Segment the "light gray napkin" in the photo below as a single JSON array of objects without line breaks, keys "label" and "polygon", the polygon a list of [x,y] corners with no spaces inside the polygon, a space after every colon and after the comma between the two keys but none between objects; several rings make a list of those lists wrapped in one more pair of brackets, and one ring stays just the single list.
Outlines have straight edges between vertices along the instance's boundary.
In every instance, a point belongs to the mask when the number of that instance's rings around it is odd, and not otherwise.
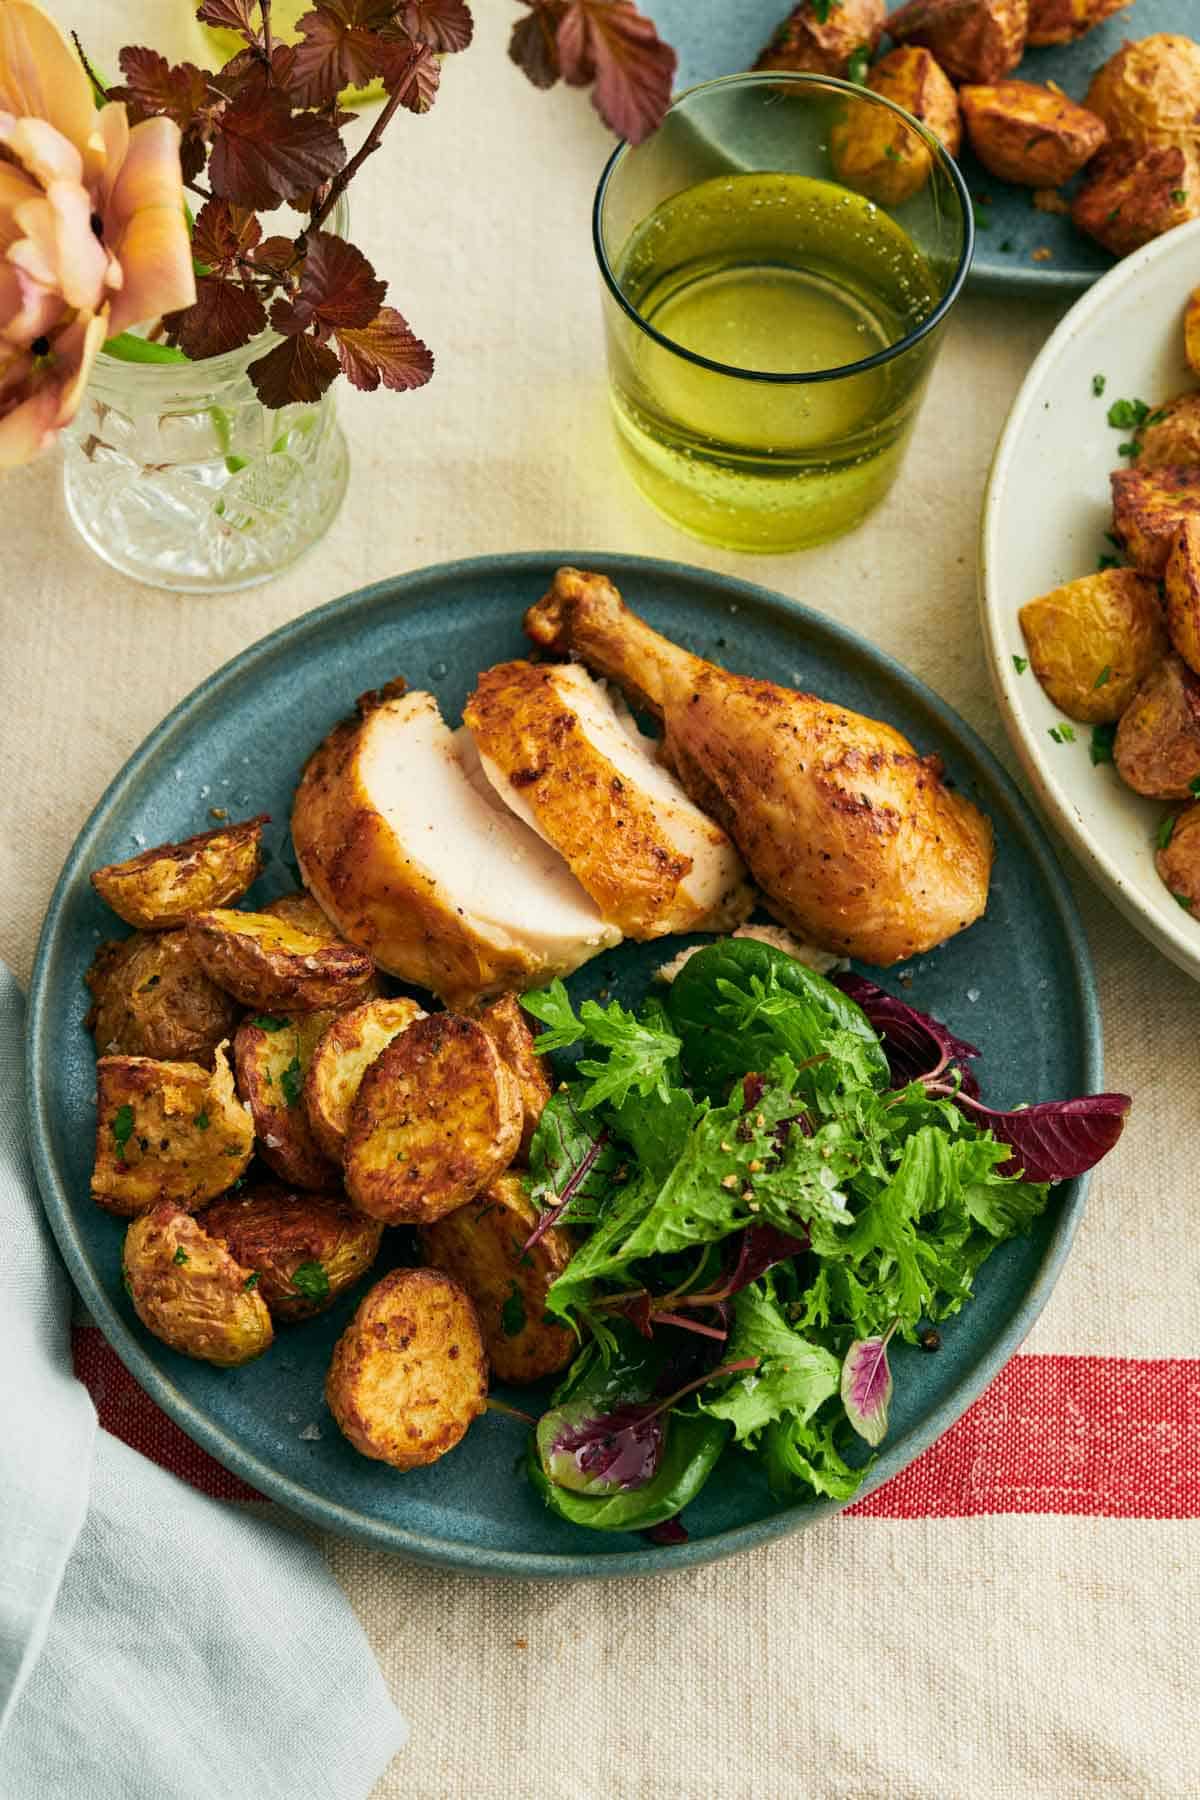
[{"label": "light gray napkin", "polygon": [[0,1242],[5,1280],[0,1315],[0,1800],[358,1800],[362,1800],[406,1737],[359,1623],[318,1552],[300,1537],[258,1516],[209,1500],[98,1429],[90,1398],[72,1374],[69,1335],[70,1287],[42,1215],[26,1150],[22,1045],[23,1000],[10,974],[0,964]]}]

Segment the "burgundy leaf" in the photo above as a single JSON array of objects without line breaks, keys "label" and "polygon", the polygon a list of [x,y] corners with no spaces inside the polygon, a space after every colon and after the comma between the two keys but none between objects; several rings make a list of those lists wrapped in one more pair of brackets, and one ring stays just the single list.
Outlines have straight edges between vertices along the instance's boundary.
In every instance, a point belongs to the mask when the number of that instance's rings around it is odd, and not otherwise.
[{"label": "burgundy leaf", "polygon": [[545,90],[554,86],[560,76],[556,30],[565,8],[565,0],[557,0],[557,4],[549,5],[542,1],[527,18],[518,21],[513,27],[508,48],[509,57],[523,72],[535,87]]},{"label": "burgundy leaf", "polygon": [[219,196],[256,210],[268,209],[323,182],[339,172],[346,160],[345,147],[331,123],[312,113],[293,113],[285,96],[276,90],[248,81],[220,118],[209,162],[210,183]]},{"label": "burgundy leaf", "polygon": [[293,240],[281,235],[274,235],[264,239],[254,247],[251,259],[256,267],[280,277],[294,265],[298,268],[303,258]]},{"label": "burgundy leaf", "polygon": [[333,100],[344,87],[365,87],[380,72],[378,28],[389,21],[394,8],[389,0],[322,0],[315,10],[305,13],[296,24],[301,39],[294,47],[290,86],[293,99],[302,105],[312,106]]},{"label": "burgundy leaf", "polygon": [[[836,985],[861,1007],[873,1028],[881,1035],[894,1086],[903,1087],[912,1081],[940,1075],[951,1063],[980,1057],[979,1050],[954,1035],[947,1027],[857,974],[848,971],[831,976]],[[978,1093],[978,1087],[968,1070],[962,1069],[963,1085],[966,1092]]]},{"label": "burgundy leaf", "polygon": [[472,16],[464,0],[408,0],[399,7],[399,21],[414,41],[427,44],[435,52],[448,53],[464,50],[472,41],[474,26]]},{"label": "burgundy leaf", "polygon": [[398,94],[407,110],[419,114],[428,113],[436,98],[440,80],[440,64],[434,52],[424,43],[414,45],[399,40],[381,42],[379,60],[380,75],[389,94]]},{"label": "burgundy leaf", "polygon": [[729,1299],[778,1263],[805,1253],[809,1249],[810,1239],[807,1229],[802,1237],[790,1235],[770,1224],[756,1224],[743,1230],[732,1242],[736,1244],[738,1253],[728,1277],[719,1284],[721,1299]]},{"label": "burgundy leaf", "polygon": [[895,1328],[894,1323],[884,1336],[859,1340],[851,1344],[844,1359],[841,1373],[840,1390],[847,1417],[854,1430],[871,1446],[879,1445],[886,1432],[893,1387],[887,1352],[888,1342]]},{"label": "burgundy leaf", "polygon": [[355,387],[373,392],[380,384],[394,391],[409,391],[426,384],[433,374],[434,356],[423,342],[415,336],[399,312],[385,305],[368,326],[360,328],[337,327],[336,334],[342,368]]},{"label": "burgundy leaf", "polygon": [[672,1546],[689,1542],[689,1535],[682,1523],[681,1516],[677,1514],[641,1531],[639,1535],[649,1543],[661,1546]]},{"label": "burgundy leaf", "polygon": [[649,1339],[653,1336],[652,1314],[654,1302],[647,1290],[626,1296],[614,1301],[608,1310],[619,1313],[628,1319],[642,1337]]},{"label": "burgundy leaf", "polygon": [[653,22],[637,10],[632,0],[570,0],[557,29],[558,62],[564,79],[574,85],[583,85],[594,78],[593,104],[610,128],[636,145],[658,126],[669,104],[676,65],[675,51],[659,39]]},{"label": "burgundy leaf", "polygon": [[197,20],[214,28],[227,30],[242,36],[249,42],[256,43],[261,41],[258,25],[259,8],[257,0],[203,0],[196,13]]},{"label": "burgundy leaf", "polygon": [[236,281],[216,276],[202,276],[196,280],[196,301],[189,307],[164,316],[167,339],[194,360],[219,355],[247,344],[267,323],[266,311],[257,293]]},{"label": "burgundy leaf", "polygon": [[1127,1094],[1107,1093],[1068,1100],[1039,1103],[1012,1111],[998,1111],[961,1092],[955,1098],[969,1116],[1013,1148],[1013,1157],[999,1168],[999,1174],[1010,1175],[1022,1170],[1027,1181],[1040,1182],[1067,1179],[1087,1172],[1112,1149],[1121,1136],[1132,1101]]},{"label": "burgundy leaf", "polygon": [[163,114],[175,121],[183,131],[209,102],[208,79],[204,72],[189,61],[171,66],[165,57],[152,49],[128,45],[119,52],[118,61],[125,79],[125,86],[110,90],[110,98],[131,104],[143,117]]},{"label": "burgundy leaf", "polygon": [[370,326],[375,319],[387,290],[387,283],[377,277],[367,257],[347,240],[327,231],[309,232],[299,291],[293,310],[300,330],[317,321],[327,331]]},{"label": "burgundy leaf", "polygon": [[224,199],[213,199],[205,202],[196,216],[192,240],[192,249],[195,262],[209,269],[228,268],[258,245],[262,236],[261,226],[253,212],[232,205]]},{"label": "burgundy leaf", "polygon": [[265,356],[250,364],[247,370],[260,400],[269,408],[276,410],[295,402],[311,403],[319,399],[337,376],[339,364],[332,350],[310,335],[288,336]]}]

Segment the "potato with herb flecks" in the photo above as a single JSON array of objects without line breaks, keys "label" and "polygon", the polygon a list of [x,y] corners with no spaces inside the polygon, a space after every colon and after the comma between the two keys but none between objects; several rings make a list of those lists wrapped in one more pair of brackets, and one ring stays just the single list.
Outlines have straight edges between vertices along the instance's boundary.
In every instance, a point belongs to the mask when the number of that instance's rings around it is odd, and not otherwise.
[{"label": "potato with herb flecks", "polygon": [[218,1047],[212,1072],[194,1064],[123,1056],[101,1057],[97,1064],[96,1156],[91,1188],[94,1199],[107,1210],[130,1217],[165,1199],[189,1209],[200,1207],[233,1185],[249,1163],[254,1141],[251,1117],[237,1098],[223,1043]]},{"label": "potato with herb flecks", "polygon": [[1200,518],[1189,518],[1181,525],[1169,554],[1165,574],[1167,627],[1173,648],[1195,674],[1200,675]]},{"label": "potato with herb flecks", "polygon": [[240,899],[262,870],[261,841],[263,824],[270,821],[265,813],[243,823],[227,825],[183,840],[147,849],[131,859],[96,869],[90,877],[93,888],[124,921],[142,930],[161,930],[182,924],[191,913]]},{"label": "potato with herb flecks", "polygon": [[1195,918],[1200,918],[1200,803],[1189,806],[1165,824],[1160,834],[1155,860],[1157,870],[1164,883],[1179,904]]},{"label": "potato with herb flecks", "polygon": [[1200,375],[1200,287],[1189,296],[1184,316],[1184,334],[1185,354],[1188,365],[1194,373]]},{"label": "potato with herb flecks", "polygon": [[515,1078],[520,1092],[523,1114],[522,1134],[518,1154],[523,1158],[527,1157],[534,1132],[550,1097],[551,1089],[544,1060],[537,1050],[537,1036],[531,1026],[529,1017],[514,994],[502,996],[478,1013],[478,1022],[496,1044],[502,1059]]},{"label": "potato with herb flecks", "polygon": [[1144,470],[1136,465],[1111,473],[1114,534],[1138,571],[1158,581],[1163,576],[1171,546],[1181,525],[1187,518],[1200,515],[1200,467],[1170,465]]},{"label": "potato with herb flecks", "polygon": [[[930,175],[934,153],[903,120],[871,103],[847,99],[843,114],[830,129],[829,152],[834,171],[840,181],[884,205],[899,205],[919,191]],[[938,137],[952,156],[958,154],[962,132],[958,100],[952,85],[928,49],[914,45],[894,48],[869,71],[868,88],[903,107]]]},{"label": "potato with herb flecks", "polygon": [[1029,17],[1027,45],[1033,47],[1067,44],[1081,37],[1108,18],[1132,4],[1134,0],[1029,0]]},{"label": "potato with herb flecks", "polygon": [[754,65],[756,70],[817,73],[845,78],[854,53],[862,49],[872,53],[880,38],[886,13],[886,0],[801,0],[778,26]]},{"label": "potato with herb flecks", "polygon": [[211,979],[245,1005],[269,1012],[293,1013],[339,1007],[365,998],[375,970],[368,954],[341,940],[316,937],[272,914],[213,908],[189,918],[186,929],[196,957]]},{"label": "potato with herb flecks", "polygon": [[887,32],[896,43],[916,43],[929,49],[949,76],[957,82],[986,83],[997,81],[1017,66],[1023,54],[1028,24],[1028,0],[910,0],[887,18]]},{"label": "potato with herb flecks", "polygon": [[391,1042],[365,1072],[353,1105],[345,1147],[344,1169],[347,1191],[360,1210],[389,1224],[427,1224],[464,1204],[510,1165],[519,1147],[524,1117],[519,1087],[492,1040],[477,1022],[443,1012],[416,1021]]},{"label": "potato with herb flecks", "polygon": [[223,1244],[240,1264],[256,1274],[258,1290],[275,1321],[286,1322],[309,1318],[327,1309],[370,1268],[378,1253],[384,1227],[354,1209],[342,1193],[301,1191],[264,1181],[219,1198],[206,1209],[203,1227],[211,1238]]},{"label": "potato with herb flecks", "polygon": [[1104,120],[1114,141],[1121,140],[1138,149],[1172,146],[1188,147],[1200,143],[1200,43],[1180,33],[1157,33],[1136,41],[1128,40],[1094,73],[1084,104]]},{"label": "potato with herb flecks", "polygon": [[312,1132],[303,1099],[306,1074],[315,1045],[337,1015],[331,1010],[289,1017],[258,1013],[242,1021],[234,1041],[234,1061],[239,1092],[250,1108],[260,1154],[269,1167],[285,1181],[310,1189],[329,1188],[339,1181],[339,1169],[324,1153]]},{"label": "potato with herb flecks", "polygon": [[1138,149],[1121,140],[1113,140],[1096,154],[1072,203],[1071,214],[1074,224],[1119,258],[1164,233],[1200,215],[1200,156],[1194,147],[1160,146]]},{"label": "potato with herb flecks", "polygon": [[1170,654],[1147,677],[1119,722],[1114,743],[1114,762],[1123,780],[1135,791],[1150,798],[1185,799],[1195,792],[1193,785],[1200,777],[1200,680],[1177,655]]},{"label": "potato with herb flecks", "polygon": [[1200,392],[1188,391],[1175,397],[1152,409],[1135,431],[1134,440],[1138,448],[1136,465],[1141,472],[1167,466],[1185,466],[1200,463]]},{"label": "potato with herb flecks", "polygon": [[85,979],[94,999],[84,1022],[92,1030],[99,1055],[144,1056],[166,1061],[195,1062],[211,1068],[217,1045],[233,1035],[240,1011],[231,997],[208,979],[197,960],[183,930],[135,934],[128,939],[101,944]]},{"label": "potato with herb flecks", "polygon": [[475,1418],[487,1408],[487,1366],[475,1308],[461,1287],[448,1276],[433,1269],[393,1270],[370,1290],[335,1348],[326,1380],[326,1399],[338,1427],[358,1452],[404,1471],[434,1463],[460,1441]]},{"label": "potato with herb flecks", "polygon": [[166,1200],[133,1221],[126,1234],[122,1257],[125,1285],[139,1319],[147,1329],[177,1352],[224,1367],[238,1366],[262,1354],[273,1343],[273,1325],[253,1271],[245,1267],[189,1213]]},{"label": "potato with herb flecks", "polygon": [[341,1165],[353,1103],[366,1070],[398,1034],[426,1014],[413,999],[374,999],[336,1014],[320,1037],[308,1062],[304,1085],[304,1104],[311,1132],[325,1155]]},{"label": "potato with herb flecks", "polygon": [[420,1231],[426,1262],[457,1279],[475,1304],[490,1366],[498,1380],[516,1383],[534,1382],[567,1366],[578,1347],[573,1331],[544,1316],[547,1290],[569,1262],[572,1247],[566,1233],[551,1226],[530,1248],[525,1247],[540,1217],[518,1175],[501,1176],[468,1204]]},{"label": "potato with herb flecks", "polygon": [[989,85],[964,85],[959,94],[969,141],[979,161],[997,178],[1036,188],[1054,188],[1069,180],[1097,152],[1108,134],[1103,121],[1056,90],[1026,81],[1008,80]]},{"label": "potato with herb flecks", "polygon": [[1093,723],[1115,722],[1132,699],[1139,684],[1168,651],[1168,639],[1157,584],[1130,569],[1112,568],[1067,583],[1022,606],[1019,617],[1034,674],[1056,707],[1072,719]]}]

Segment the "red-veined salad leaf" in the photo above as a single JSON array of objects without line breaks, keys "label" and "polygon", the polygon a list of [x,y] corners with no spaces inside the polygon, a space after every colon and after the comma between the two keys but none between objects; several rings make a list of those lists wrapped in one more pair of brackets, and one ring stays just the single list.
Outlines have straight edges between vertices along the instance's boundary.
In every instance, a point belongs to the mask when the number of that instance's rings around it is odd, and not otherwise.
[{"label": "red-veined salad leaf", "polygon": [[1045,1102],[1006,1112],[990,1108],[974,1098],[961,1093],[955,1098],[968,1115],[1013,1149],[1013,1156],[997,1170],[1002,1175],[1014,1174],[1019,1168],[1028,1182],[1060,1181],[1086,1173],[1112,1149],[1121,1136],[1132,1101],[1130,1096],[1120,1093],[1106,1093],[1062,1101]]},{"label": "red-veined salad leaf", "polygon": [[961,1069],[964,1085],[970,1084],[970,1091],[979,1091],[963,1062],[980,1057],[980,1051],[951,1032],[945,1025],[852,971],[833,974],[832,981],[859,1005],[882,1040],[894,1086],[901,1087],[912,1081],[936,1077],[955,1064]]},{"label": "red-veined salad leaf", "polygon": [[881,1442],[887,1430],[888,1410],[893,1391],[893,1384],[888,1358],[888,1345],[894,1325],[883,1335],[857,1340],[851,1344],[843,1361],[840,1379],[840,1394],[848,1420],[857,1434],[873,1447]]}]

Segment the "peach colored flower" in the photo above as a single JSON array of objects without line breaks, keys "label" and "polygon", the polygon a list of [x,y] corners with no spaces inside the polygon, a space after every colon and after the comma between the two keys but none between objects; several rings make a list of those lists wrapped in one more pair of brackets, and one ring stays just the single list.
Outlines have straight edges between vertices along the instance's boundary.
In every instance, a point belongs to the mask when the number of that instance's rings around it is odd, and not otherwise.
[{"label": "peach colored flower", "polygon": [[97,351],[108,336],[194,302],[195,288],[179,161],[179,129],[172,121],[157,116],[130,128],[124,103],[108,103],[97,112],[86,73],[59,27],[31,0],[0,0],[0,469],[28,461],[74,416]]}]

